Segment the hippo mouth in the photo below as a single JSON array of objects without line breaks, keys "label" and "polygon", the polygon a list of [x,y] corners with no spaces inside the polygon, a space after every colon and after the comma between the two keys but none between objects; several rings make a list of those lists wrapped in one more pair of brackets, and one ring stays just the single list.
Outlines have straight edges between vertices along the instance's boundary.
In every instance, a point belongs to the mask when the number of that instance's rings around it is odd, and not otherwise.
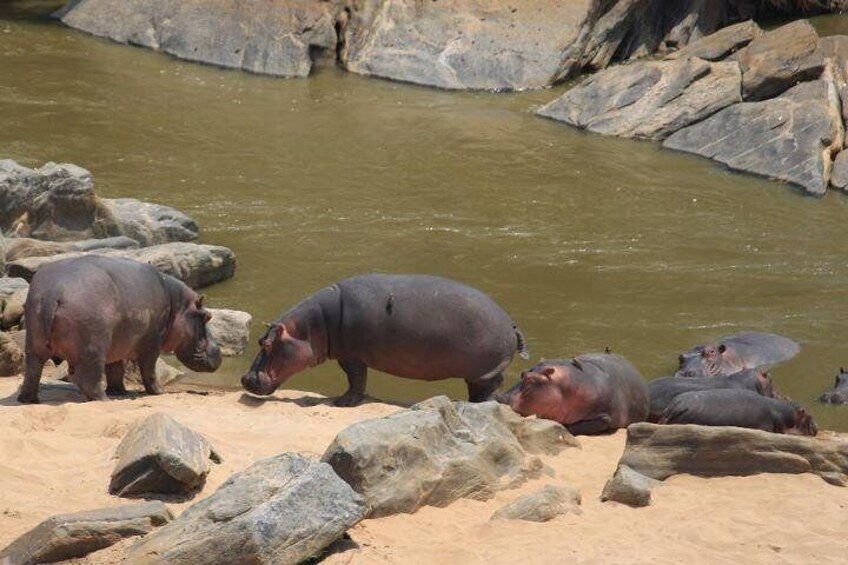
[{"label": "hippo mouth", "polygon": [[219,346],[210,344],[209,346],[195,351],[189,356],[182,357],[177,351],[177,358],[187,367],[193,371],[198,372],[213,372],[217,370],[223,362]]},{"label": "hippo mouth", "polygon": [[250,372],[244,375],[241,379],[241,383],[244,389],[254,394],[264,396],[270,395],[280,386],[274,382],[273,376],[264,371],[257,372]]}]

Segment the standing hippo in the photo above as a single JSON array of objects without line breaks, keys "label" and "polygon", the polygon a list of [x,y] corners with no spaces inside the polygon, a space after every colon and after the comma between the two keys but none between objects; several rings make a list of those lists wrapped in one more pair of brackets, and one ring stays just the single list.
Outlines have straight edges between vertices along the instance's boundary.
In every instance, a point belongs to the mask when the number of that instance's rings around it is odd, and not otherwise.
[{"label": "standing hippo", "polygon": [[820,402],[834,404],[848,404],[848,373],[843,368],[839,368],[839,372],[836,376],[833,389],[832,389],[821,394],[818,399]]},{"label": "standing hippo", "polygon": [[761,366],[778,363],[791,359],[800,351],[800,346],[793,340],[773,334],[757,332],[747,332],[726,337],[715,343],[698,346],[679,356],[679,369],[674,376],[687,377],[705,377],[728,376],[747,369],[755,369]]},{"label": "standing hippo", "polygon": [[677,377],[668,377],[657,379],[648,383],[648,391],[650,399],[650,410],[648,418],[648,422],[658,422],[669,403],[680,394],[700,390],[733,388],[750,390],[764,396],[774,397],[774,390],[771,378],[767,372],[756,369],[749,369],[728,376],[683,378]]},{"label": "standing hippo", "polygon": [[817,435],[817,428],[812,418],[805,409],[794,403],[774,398],[768,398],[749,390],[737,389],[716,389],[688,392],[677,396],[668,406],[660,419],[659,424],[694,424],[710,426],[733,426],[764,430],[769,432],[813,436]]},{"label": "standing hippo", "polygon": [[[39,269],[33,278],[25,304],[26,334],[26,374],[17,399],[22,403],[38,403],[38,388],[43,366],[48,359],[68,361],[71,378],[89,399],[106,399],[106,394],[122,394],[126,392],[123,381],[123,360],[137,360],[146,392],[153,394],[165,392],[155,380],[155,365],[160,351],[174,352],[180,361],[194,371],[213,372],[221,365],[220,349],[207,331],[206,324],[211,317],[202,305],[202,298],[179,280],[161,273],[152,266],[131,260],[97,256],[85,256],[50,263]],[[102,376],[105,370],[107,386],[104,392]]]},{"label": "standing hippo", "polygon": [[330,359],[336,359],[348,378],[349,388],[335,403],[339,406],[354,406],[364,399],[367,369],[372,368],[395,376],[428,381],[459,377],[467,382],[469,400],[475,402],[487,400],[503,381],[502,373],[517,352],[523,357],[527,356],[524,338],[511,319],[493,300],[478,290],[445,278],[422,275],[393,275],[369,274],[349,278],[322,290],[300,302],[274,322],[259,341],[260,350],[249,372],[241,378],[245,390],[262,395],[271,394],[292,375]]},{"label": "standing hippo", "polygon": [[610,432],[636,422],[644,421],[648,415],[649,399],[646,384],[642,376],[624,357],[608,353],[583,354],[572,359],[545,360],[522,374],[520,382],[504,395],[499,397],[499,401],[509,404],[514,410],[523,416],[533,415],[562,423],[572,434],[596,434]]}]

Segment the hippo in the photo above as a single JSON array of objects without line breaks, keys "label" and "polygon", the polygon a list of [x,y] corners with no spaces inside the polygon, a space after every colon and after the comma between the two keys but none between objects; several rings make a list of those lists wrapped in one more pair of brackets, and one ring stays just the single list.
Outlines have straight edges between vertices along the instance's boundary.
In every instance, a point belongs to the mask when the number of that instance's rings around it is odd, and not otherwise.
[{"label": "hippo", "polygon": [[469,400],[475,402],[486,401],[503,381],[502,373],[516,353],[526,358],[528,354],[525,339],[512,320],[493,300],[479,290],[446,278],[424,275],[365,274],[346,279],[321,290],[297,304],[278,318],[259,340],[260,349],[249,371],[240,379],[244,388],[255,395],[270,395],[292,375],[330,359],[336,360],[347,376],[349,389],[334,402],[338,406],[354,406],[364,399],[368,367],[399,377],[429,381],[456,378],[466,380]]},{"label": "hippo", "polygon": [[[124,360],[137,360],[146,393],[157,394],[164,392],[155,379],[155,365],[161,351],[174,353],[183,364],[194,371],[213,372],[221,365],[220,349],[205,327],[211,316],[203,306],[203,299],[181,281],[161,273],[154,267],[131,260],[101,256],[84,256],[52,262],[42,267],[34,275],[24,307],[27,326],[25,347],[27,371],[17,399],[23,403],[37,403],[39,383],[43,366],[49,358],[57,363],[66,360],[74,382],[88,399],[95,400],[126,393],[123,381]],[[107,386],[104,390],[102,377],[105,371]]]},{"label": "hippo", "polygon": [[729,388],[736,389],[747,389],[768,397],[774,397],[774,390],[771,378],[768,372],[755,369],[747,369],[738,373],[728,376],[683,378],[677,377],[666,377],[654,380],[647,384],[650,400],[650,410],[648,418],[648,422],[657,422],[668,405],[674,398],[683,393],[700,390]]},{"label": "hippo", "polygon": [[762,366],[775,364],[791,359],[800,351],[800,346],[793,340],[773,334],[757,332],[748,332],[725,337],[715,343],[698,346],[679,356],[679,369],[674,376],[688,377],[728,376],[747,369],[755,369]]},{"label": "hippo", "polygon": [[840,368],[838,373],[835,378],[834,387],[830,390],[823,393],[818,397],[818,401],[820,402],[832,404],[848,404],[848,372],[846,372],[844,368]]},{"label": "hippo", "polygon": [[679,395],[668,405],[659,421],[660,424],[694,424],[710,426],[732,426],[764,430],[768,432],[812,436],[817,435],[817,428],[812,418],[805,409],[793,402],[775,398],[768,398],[753,391],[741,389],[714,389],[688,392]]},{"label": "hippo", "polygon": [[595,434],[608,433],[646,419],[649,409],[649,397],[645,381],[639,372],[622,356],[609,353],[590,353],[567,359],[544,360],[522,374],[520,382],[505,394],[498,396],[498,400],[509,405],[522,416],[534,415],[561,423],[573,434]]}]

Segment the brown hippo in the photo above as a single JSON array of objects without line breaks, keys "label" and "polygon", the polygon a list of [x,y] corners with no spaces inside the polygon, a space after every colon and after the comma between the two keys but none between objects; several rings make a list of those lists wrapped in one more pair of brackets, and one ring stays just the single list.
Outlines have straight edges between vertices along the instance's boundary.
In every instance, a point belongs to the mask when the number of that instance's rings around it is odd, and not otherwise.
[{"label": "brown hippo", "polygon": [[[213,372],[221,365],[220,349],[205,328],[210,316],[202,305],[202,298],[179,280],[161,273],[152,266],[130,260],[97,256],[85,256],[50,263],[39,269],[33,278],[25,305],[26,335],[26,374],[17,399],[22,403],[38,403],[38,389],[43,365],[49,359],[67,361],[74,382],[90,400],[105,399],[107,394],[125,394],[123,379],[123,360],[137,360],[146,392],[153,394],[164,392],[155,380],[155,363],[161,351],[174,352],[180,361],[194,371]],[[108,387],[104,390],[102,377],[105,370]]]},{"label": "brown hippo", "polygon": [[474,402],[487,400],[503,381],[502,371],[508,366],[516,352],[523,356],[527,356],[524,338],[511,319],[493,300],[478,290],[445,278],[422,275],[397,275],[367,274],[346,279],[321,290],[296,305],[273,323],[259,341],[260,349],[249,372],[241,378],[245,390],[262,395],[271,394],[292,375],[330,359],[336,360],[348,377],[349,388],[335,403],[339,406],[354,406],[364,399],[367,369],[372,368],[395,376],[428,381],[459,377],[467,382],[469,400]]},{"label": "brown hippo", "polygon": [[832,389],[821,394],[818,399],[820,402],[832,404],[848,404],[848,372],[846,372],[844,368],[840,368],[838,373],[835,378],[834,386]]},{"label": "brown hippo", "polygon": [[795,403],[775,398],[768,398],[750,390],[738,389],[715,389],[689,392],[677,396],[668,406],[660,419],[659,424],[694,424],[710,426],[733,426],[764,430],[769,432],[813,436],[817,435],[817,428],[812,418],[805,409]]},{"label": "brown hippo", "polygon": [[791,359],[800,351],[800,346],[793,340],[773,334],[757,332],[747,332],[726,337],[714,343],[697,346],[688,352],[679,356],[679,369],[674,376],[683,377],[695,377],[728,376],[747,369],[755,369],[762,366],[775,364]]},{"label": "brown hippo", "polygon": [[623,357],[608,353],[583,354],[572,359],[545,360],[522,374],[520,382],[504,395],[499,396],[498,400],[509,405],[522,416],[534,415],[562,423],[572,434],[595,434],[611,432],[635,422],[644,421],[648,415],[649,399],[645,381],[638,371]]}]

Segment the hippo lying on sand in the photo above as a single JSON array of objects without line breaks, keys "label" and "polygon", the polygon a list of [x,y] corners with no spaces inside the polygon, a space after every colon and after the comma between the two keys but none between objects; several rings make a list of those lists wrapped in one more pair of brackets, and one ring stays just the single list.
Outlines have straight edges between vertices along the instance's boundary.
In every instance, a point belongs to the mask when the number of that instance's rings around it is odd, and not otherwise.
[{"label": "hippo lying on sand", "polygon": [[520,382],[497,400],[509,405],[522,416],[534,415],[564,424],[572,434],[596,434],[610,432],[634,422],[644,421],[648,415],[649,401],[645,381],[636,369],[624,358],[616,354],[599,353],[581,355],[573,359],[545,360],[522,374]]},{"label": "hippo lying on sand", "polygon": [[[126,392],[123,381],[123,360],[137,360],[146,392],[159,395],[163,391],[155,380],[155,365],[160,351],[174,352],[180,361],[194,371],[213,372],[221,365],[221,356],[218,346],[207,332],[206,325],[211,315],[202,307],[202,298],[179,280],[160,273],[152,266],[129,260],[96,256],[86,256],[49,263],[37,271],[33,279],[25,305],[26,332],[26,374],[17,400],[27,403],[38,403],[38,388],[43,366],[48,359],[68,361],[72,380],[90,400],[105,399],[107,394],[121,394]],[[105,370],[108,386],[104,392],[102,377]]]},{"label": "hippo lying on sand", "polygon": [[241,378],[245,390],[262,395],[271,394],[292,375],[330,359],[337,360],[348,378],[349,388],[335,403],[340,406],[354,406],[364,399],[367,369],[371,368],[397,376],[428,381],[459,377],[467,382],[469,401],[486,401],[503,381],[502,371],[509,365],[515,353],[527,356],[524,338],[509,316],[490,298],[478,290],[448,279],[422,275],[391,275],[369,274],[346,279],[322,290],[302,301],[280,317],[259,340],[261,348],[249,372]]},{"label": "hippo lying on sand", "polygon": [[832,404],[848,404],[848,372],[841,368],[836,376],[834,386],[832,389],[821,394],[818,399],[820,402]]},{"label": "hippo lying on sand", "polygon": [[771,378],[767,372],[754,369],[750,369],[728,376],[680,378],[681,377],[668,377],[657,379],[648,383],[648,389],[650,400],[650,412],[648,418],[648,422],[657,422],[668,405],[680,394],[699,390],[720,389],[743,389],[750,390],[767,397],[774,397],[774,391]]},{"label": "hippo lying on sand", "polygon": [[688,392],[677,396],[668,406],[660,419],[659,424],[694,424],[710,426],[733,426],[764,430],[770,432],[813,436],[817,435],[817,428],[812,418],[805,409],[794,403],[774,398],[768,398],[749,390],[735,389],[717,389]]},{"label": "hippo lying on sand", "polygon": [[679,356],[679,369],[674,376],[691,377],[728,376],[747,369],[755,369],[761,366],[775,364],[791,359],[800,351],[800,346],[791,339],[769,333],[747,332],[726,337],[714,343],[698,346]]}]

